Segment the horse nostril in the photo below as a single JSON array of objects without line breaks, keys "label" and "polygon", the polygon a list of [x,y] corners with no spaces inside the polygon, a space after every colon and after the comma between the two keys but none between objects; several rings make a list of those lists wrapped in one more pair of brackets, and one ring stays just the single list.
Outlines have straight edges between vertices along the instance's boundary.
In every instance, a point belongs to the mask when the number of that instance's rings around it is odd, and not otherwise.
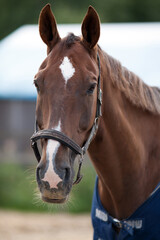
[{"label": "horse nostril", "polygon": [[70,168],[65,168],[65,170],[64,181],[69,181],[70,177],[70,171],[71,173]]}]

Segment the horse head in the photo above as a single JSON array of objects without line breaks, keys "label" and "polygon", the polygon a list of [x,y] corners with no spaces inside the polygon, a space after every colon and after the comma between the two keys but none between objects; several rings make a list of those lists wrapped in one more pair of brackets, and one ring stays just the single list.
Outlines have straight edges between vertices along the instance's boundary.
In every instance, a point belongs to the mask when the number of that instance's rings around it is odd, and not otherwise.
[{"label": "horse head", "polygon": [[[78,37],[73,34],[69,34],[66,38],[61,39],[57,29],[57,25],[49,4],[48,4],[41,10],[39,21],[39,29],[40,35],[43,41],[47,46],[47,56],[41,65],[38,72],[35,76],[34,83],[37,90],[36,121],[37,127],[40,131],[51,129],[60,134],[66,136],[79,146],[83,147],[88,138],[95,120],[97,108],[97,99],[99,70],[97,56],[98,48],[97,44],[100,34],[100,20],[94,8],[90,6],[86,15],[82,23],[82,37]],[[48,202],[59,203],[65,202],[73,185],[74,173],[74,163],[77,153],[60,141],[54,139],[42,137],[41,141],[42,153],[37,168],[37,181],[43,200]]]}]

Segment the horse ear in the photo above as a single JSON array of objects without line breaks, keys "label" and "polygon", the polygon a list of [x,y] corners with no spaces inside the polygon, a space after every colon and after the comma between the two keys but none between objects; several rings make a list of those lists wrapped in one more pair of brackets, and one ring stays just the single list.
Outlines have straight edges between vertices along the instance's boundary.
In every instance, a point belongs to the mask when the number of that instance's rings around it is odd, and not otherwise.
[{"label": "horse ear", "polygon": [[49,53],[57,42],[61,39],[60,38],[57,28],[57,26],[56,21],[53,14],[51,10],[50,4],[48,4],[44,6],[44,7],[41,11],[39,19],[39,32],[41,37],[43,41],[47,46],[48,47],[47,52]]},{"label": "horse ear", "polygon": [[85,45],[91,49],[96,45],[99,39],[100,33],[100,20],[98,15],[95,9],[91,6],[89,6],[88,11],[82,23],[81,29],[82,33],[83,41]]}]

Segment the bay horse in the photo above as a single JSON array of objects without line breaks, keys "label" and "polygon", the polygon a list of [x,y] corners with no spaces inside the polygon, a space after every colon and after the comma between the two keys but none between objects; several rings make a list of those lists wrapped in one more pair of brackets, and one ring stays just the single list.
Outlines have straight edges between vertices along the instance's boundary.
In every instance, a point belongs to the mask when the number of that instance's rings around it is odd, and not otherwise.
[{"label": "bay horse", "polygon": [[[41,11],[39,19],[39,30],[41,38],[47,46],[47,55],[34,79],[34,83],[37,89],[36,122],[36,130],[31,139],[33,148],[38,161],[36,176],[42,199],[47,202],[56,203],[62,203],[67,200],[73,185],[74,171],[73,167],[76,156],[80,154],[80,164],[75,184],[81,180],[80,169],[84,153],[88,150],[89,155],[97,174],[92,209],[92,219],[94,230],[94,239],[160,239],[160,190],[159,186],[160,180],[160,89],[146,85],[139,77],[121,65],[121,63],[110,56],[101,49],[98,44],[100,33],[100,19],[93,7],[89,7],[81,26],[82,36],[76,36],[72,33],[61,39],[57,29],[56,20],[48,3]],[[42,154],[40,155],[37,144],[41,138]]]}]

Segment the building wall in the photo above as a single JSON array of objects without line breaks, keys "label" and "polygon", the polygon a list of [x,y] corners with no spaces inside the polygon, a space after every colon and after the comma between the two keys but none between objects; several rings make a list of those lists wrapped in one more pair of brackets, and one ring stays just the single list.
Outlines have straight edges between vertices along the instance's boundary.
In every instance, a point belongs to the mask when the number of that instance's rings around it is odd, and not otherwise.
[{"label": "building wall", "polygon": [[6,153],[10,152],[17,153],[29,152],[31,151],[30,144],[30,138],[34,130],[35,107],[36,103],[35,101],[13,100],[0,100],[0,153]]}]

